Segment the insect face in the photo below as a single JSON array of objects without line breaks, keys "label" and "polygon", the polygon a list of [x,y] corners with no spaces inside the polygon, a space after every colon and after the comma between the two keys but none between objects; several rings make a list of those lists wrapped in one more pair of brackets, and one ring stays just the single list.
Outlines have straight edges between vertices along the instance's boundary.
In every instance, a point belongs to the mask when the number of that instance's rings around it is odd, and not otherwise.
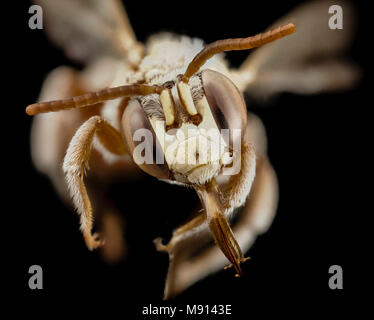
[{"label": "insect face", "polygon": [[210,70],[204,70],[190,78],[188,84],[181,81],[169,81],[164,85],[165,89],[159,94],[153,94],[131,100],[122,118],[122,126],[125,139],[135,161],[142,170],[158,178],[175,180],[181,183],[203,185],[221,172],[223,168],[233,162],[233,156],[240,148],[243,131],[246,125],[246,108],[245,103],[239,91],[229,79],[220,73]]}]

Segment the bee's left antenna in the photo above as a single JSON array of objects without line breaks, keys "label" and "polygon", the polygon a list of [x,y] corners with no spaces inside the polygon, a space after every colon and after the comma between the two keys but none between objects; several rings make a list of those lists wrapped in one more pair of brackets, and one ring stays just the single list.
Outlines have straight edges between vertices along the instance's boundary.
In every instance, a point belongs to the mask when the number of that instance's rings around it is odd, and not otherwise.
[{"label": "bee's left antenna", "polygon": [[261,33],[247,38],[242,38],[219,40],[212,43],[204,47],[194,58],[188,66],[186,71],[182,78],[183,82],[188,83],[189,78],[198,71],[206,61],[216,54],[222,52],[226,51],[241,50],[245,50],[261,46],[276,40],[293,33],[296,31],[295,25],[291,23],[277,28],[276,28],[265,33]]}]

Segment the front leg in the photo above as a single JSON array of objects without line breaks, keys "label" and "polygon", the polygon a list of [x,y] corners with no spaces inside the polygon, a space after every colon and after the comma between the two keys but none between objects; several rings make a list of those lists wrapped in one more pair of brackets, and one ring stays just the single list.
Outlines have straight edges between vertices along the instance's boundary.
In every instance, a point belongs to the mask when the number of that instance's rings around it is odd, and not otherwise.
[{"label": "front leg", "polygon": [[241,270],[240,263],[247,260],[243,255],[240,247],[232,231],[228,221],[229,216],[234,209],[244,204],[250,191],[254,179],[256,168],[256,158],[253,146],[248,142],[243,142],[240,155],[240,171],[238,174],[231,176],[227,183],[220,187],[216,183],[214,179],[209,183],[202,187],[196,188],[201,201],[207,214],[209,228],[218,246],[230,262],[237,272],[237,276],[241,276]]},{"label": "front leg", "polygon": [[215,241],[217,245],[235,269],[237,273],[237,276],[241,276],[242,272],[239,264],[245,261],[243,254],[231,229],[226,217],[223,212],[223,207],[221,202],[219,199],[219,192],[218,187],[214,179],[212,181],[203,186],[195,187],[206,212],[207,216],[208,225]]},{"label": "front leg", "polygon": [[103,146],[111,152],[115,154],[122,155],[126,155],[126,150],[119,132],[99,116],[93,116],[84,123],[76,132],[69,145],[63,164],[63,170],[66,176],[69,191],[73,201],[74,205],[80,216],[80,227],[84,237],[87,247],[92,250],[103,245],[104,242],[97,233],[92,234],[93,222],[93,212],[91,203],[84,182],[84,176],[86,171],[89,167],[88,165],[91,149],[95,133]]},{"label": "front leg", "polygon": [[207,214],[208,224],[211,232],[216,243],[235,269],[237,273],[237,277],[241,275],[241,270],[240,263],[246,261],[228,222],[228,218],[231,212],[236,208],[244,204],[249,193],[254,179],[256,167],[256,156],[252,145],[248,142],[243,142],[240,156],[241,166],[239,174],[230,177],[229,181],[220,188],[216,183],[214,179],[209,183],[202,187],[196,187],[196,190]]}]

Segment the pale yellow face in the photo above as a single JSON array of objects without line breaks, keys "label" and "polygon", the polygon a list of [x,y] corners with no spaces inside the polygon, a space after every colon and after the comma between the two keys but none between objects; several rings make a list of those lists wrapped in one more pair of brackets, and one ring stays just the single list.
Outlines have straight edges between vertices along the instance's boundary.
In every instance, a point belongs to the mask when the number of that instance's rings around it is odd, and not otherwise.
[{"label": "pale yellow face", "polygon": [[197,125],[187,122],[182,124],[181,127],[173,131],[172,134],[165,132],[165,124],[161,121],[156,121],[150,120],[152,125],[165,156],[166,161],[170,170],[174,173],[176,179],[180,178],[194,184],[203,184],[215,177],[221,170],[223,166],[231,162],[230,154],[227,145],[220,132],[215,121],[205,96],[195,103],[197,109],[203,120]]}]

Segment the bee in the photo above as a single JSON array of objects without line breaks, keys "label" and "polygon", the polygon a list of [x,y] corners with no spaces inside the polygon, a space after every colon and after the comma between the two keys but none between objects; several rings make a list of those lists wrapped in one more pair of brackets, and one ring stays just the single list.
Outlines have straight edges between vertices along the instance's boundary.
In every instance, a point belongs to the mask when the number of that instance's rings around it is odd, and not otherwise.
[{"label": "bee", "polygon": [[[348,61],[334,58],[349,44],[351,32],[333,33],[319,17],[328,15],[329,1],[316,1],[300,6],[289,15],[279,20],[265,32],[250,37],[219,40],[205,46],[202,40],[168,34],[159,34],[151,37],[146,44],[138,42],[120,1],[82,0],[78,1],[38,0],[45,13],[47,30],[54,41],[64,48],[69,57],[87,62],[85,69],[79,72],[69,67],[56,68],[46,79],[38,102],[26,107],[26,113],[35,117],[31,134],[32,156],[36,167],[50,178],[61,197],[72,204],[80,216],[80,226],[85,243],[90,250],[102,247],[107,256],[113,260],[121,253],[121,228],[116,211],[102,198],[100,186],[85,180],[85,175],[100,177],[109,182],[117,176],[135,176],[138,168],[163,182],[194,188],[201,202],[201,208],[190,221],[174,230],[171,240],[165,245],[160,237],[154,240],[157,250],[167,252],[170,260],[164,295],[165,299],[175,296],[200,279],[230,263],[227,267],[234,267],[237,277],[242,275],[242,263],[248,259],[245,255],[257,235],[267,230],[275,214],[278,200],[278,186],[276,174],[267,155],[266,133],[261,121],[255,114],[248,112],[243,94],[269,96],[282,92],[309,94],[352,87],[357,79],[358,69]],[[238,69],[230,69],[222,53],[228,51],[247,50],[259,47]],[[110,228],[104,228],[102,233],[93,232],[95,213],[100,211]],[[345,4],[345,29],[351,30],[351,8]],[[229,225],[235,215],[236,223]],[[212,239],[216,245],[208,245]]]}]

